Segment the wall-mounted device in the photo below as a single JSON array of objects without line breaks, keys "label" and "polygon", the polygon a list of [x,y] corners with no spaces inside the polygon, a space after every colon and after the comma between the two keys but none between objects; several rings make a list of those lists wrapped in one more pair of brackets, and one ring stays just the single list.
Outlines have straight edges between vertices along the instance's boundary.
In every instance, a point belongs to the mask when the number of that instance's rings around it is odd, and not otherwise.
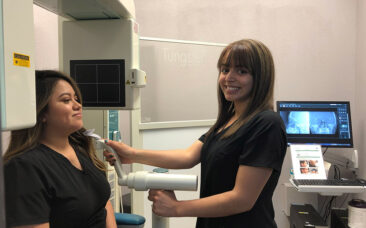
[{"label": "wall-mounted device", "polygon": [[139,55],[138,24],[132,19],[112,19],[110,20],[97,20],[65,21],[62,25],[62,41],[63,71],[71,75],[76,81],[80,87],[83,98],[83,107],[89,109],[135,109],[139,108],[139,102],[140,92],[138,88],[143,87],[146,83],[146,75],[144,71],[139,70]]},{"label": "wall-mounted device", "polygon": [[34,45],[33,14],[32,8],[33,6],[33,1],[15,0],[3,0],[0,6],[2,11],[0,18],[0,79],[1,93],[0,97],[1,101],[1,130],[11,130],[24,128],[33,126],[36,122],[35,78],[34,63]]}]

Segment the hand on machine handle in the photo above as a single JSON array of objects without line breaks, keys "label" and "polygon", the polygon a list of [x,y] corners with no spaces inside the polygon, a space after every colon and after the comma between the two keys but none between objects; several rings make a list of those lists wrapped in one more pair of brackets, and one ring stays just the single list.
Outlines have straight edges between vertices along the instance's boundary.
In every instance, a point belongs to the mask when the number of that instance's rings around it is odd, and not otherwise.
[{"label": "hand on machine handle", "polygon": [[[114,149],[118,155],[121,162],[121,163],[126,164],[131,164],[132,162],[132,160],[128,158],[128,156],[132,156],[132,152],[130,152],[134,149],[125,144],[121,142],[118,142],[110,140],[106,140],[106,145],[107,145]],[[114,155],[111,151],[105,150],[104,149],[103,154],[108,162],[113,166],[116,160],[116,159]]]},{"label": "hand on machine handle", "polygon": [[167,217],[175,217],[179,216],[177,210],[179,202],[176,198],[174,191],[168,190],[160,190],[150,189],[148,199],[153,202],[152,209],[153,212],[157,215]]},{"label": "hand on machine handle", "polygon": [[93,138],[95,142],[96,149],[103,149],[103,153],[107,160],[112,166],[118,158],[115,157],[113,151],[117,154],[121,163],[131,163],[127,158],[126,160],[124,155],[129,155],[128,151],[132,151],[133,149],[125,144],[113,141],[102,139],[98,134],[94,133],[95,129],[87,129],[82,133],[86,136]]}]

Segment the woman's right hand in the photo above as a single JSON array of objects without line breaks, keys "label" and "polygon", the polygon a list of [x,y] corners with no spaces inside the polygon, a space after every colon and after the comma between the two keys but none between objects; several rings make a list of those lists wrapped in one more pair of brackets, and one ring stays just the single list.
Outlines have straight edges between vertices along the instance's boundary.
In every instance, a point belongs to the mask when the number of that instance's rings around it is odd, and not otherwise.
[{"label": "woman's right hand", "polygon": [[[110,140],[109,139],[106,143],[106,144],[114,149],[118,155],[121,162],[121,163],[125,164],[129,164],[133,163],[132,159],[134,154],[135,154],[135,149],[123,143]],[[107,150],[105,150],[104,149],[103,154],[108,162],[112,165],[113,165],[116,160],[113,153]]]}]

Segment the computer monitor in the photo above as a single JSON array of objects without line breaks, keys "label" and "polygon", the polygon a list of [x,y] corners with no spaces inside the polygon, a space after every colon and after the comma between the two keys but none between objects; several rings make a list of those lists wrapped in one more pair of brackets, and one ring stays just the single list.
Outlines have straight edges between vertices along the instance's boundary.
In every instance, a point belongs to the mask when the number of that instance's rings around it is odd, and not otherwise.
[{"label": "computer monitor", "polygon": [[285,124],[288,142],[288,145],[293,144],[319,144],[324,147],[333,147],[348,148],[353,147],[352,129],[351,122],[350,103],[347,101],[277,101],[277,112],[279,113]]}]

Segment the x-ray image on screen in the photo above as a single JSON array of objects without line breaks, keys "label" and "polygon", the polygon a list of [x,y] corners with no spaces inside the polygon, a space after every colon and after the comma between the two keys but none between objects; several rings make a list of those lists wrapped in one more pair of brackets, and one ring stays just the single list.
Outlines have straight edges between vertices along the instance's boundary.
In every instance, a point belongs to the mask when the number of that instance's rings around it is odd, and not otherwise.
[{"label": "x-ray image on screen", "polygon": [[298,111],[281,111],[280,114],[282,117],[287,115],[286,132],[288,134],[323,134],[332,135],[336,134],[337,124],[336,114],[333,112],[320,112]]},{"label": "x-ray image on screen", "polygon": [[288,115],[288,123],[286,126],[286,130],[287,134],[310,134],[309,112],[305,111],[292,111],[290,112],[281,112],[282,115]]},{"label": "x-ray image on screen", "polygon": [[350,105],[348,101],[277,101],[277,110],[281,117],[285,125],[288,142],[289,145],[302,143],[309,144],[320,144],[321,146],[340,147],[353,147],[351,122]]},{"label": "x-ray image on screen", "polygon": [[337,125],[337,121],[335,112],[311,112],[310,115],[310,130],[311,134],[328,134],[332,135],[336,134]]}]

